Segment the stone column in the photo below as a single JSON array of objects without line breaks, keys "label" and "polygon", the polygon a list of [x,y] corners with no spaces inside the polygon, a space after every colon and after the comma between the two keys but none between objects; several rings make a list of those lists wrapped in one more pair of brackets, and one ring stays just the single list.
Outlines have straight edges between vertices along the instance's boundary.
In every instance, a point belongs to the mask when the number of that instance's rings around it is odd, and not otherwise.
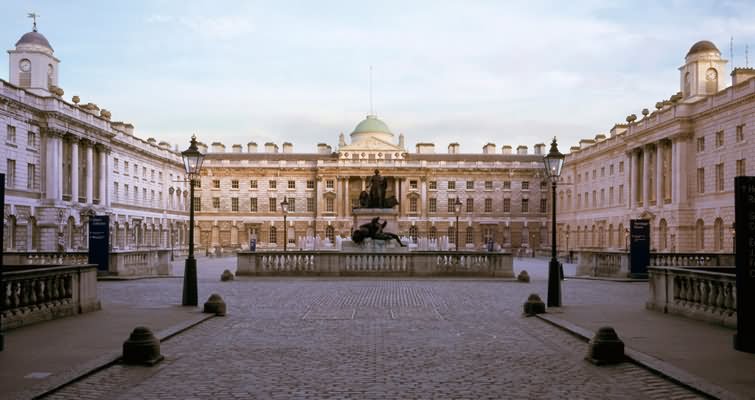
[{"label": "stone column", "polygon": [[420,214],[423,218],[427,218],[427,178],[424,176],[420,178],[420,192],[421,198],[419,208],[420,206],[421,214]]},{"label": "stone column", "polygon": [[79,202],[79,148],[78,139],[74,138],[71,142],[71,190],[72,202],[77,203]]},{"label": "stone column", "polygon": [[107,179],[108,175],[107,166],[107,153],[104,147],[98,147],[99,161],[99,195],[100,205],[107,206]]},{"label": "stone column", "polygon": [[643,148],[643,158],[642,163],[643,163],[641,180],[642,178],[643,198],[643,208],[649,208],[650,202],[650,156],[649,158],[650,150],[650,146],[646,144]]},{"label": "stone column", "polygon": [[672,175],[676,175],[676,179],[673,181],[672,192],[672,200],[675,205],[684,205],[687,201],[687,177],[691,174],[696,174],[696,171],[686,171],[686,158],[685,156],[689,149],[687,149],[687,140],[677,137],[672,140]]},{"label": "stone column", "polygon": [[94,179],[94,173],[93,146],[91,143],[87,143],[86,148],[86,172],[87,176],[85,177],[86,181],[86,204],[93,204]]},{"label": "stone column", "polygon": [[637,184],[636,186],[637,176],[637,172],[636,163],[637,154],[635,150],[630,150],[629,153],[628,166],[629,170],[628,174],[627,195],[627,208],[631,210],[634,206],[637,198],[636,193]]},{"label": "stone column", "polygon": [[351,215],[351,204],[349,192],[349,177],[345,177],[344,180],[344,202],[345,200],[344,216],[348,216],[347,217]]},{"label": "stone column", "polygon": [[662,208],[664,200],[663,191],[663,156],[664,142],[659,140],[656,145],[656,191],[655,189],[656,204],[658,208]]},{"label": "stone column", "polygon": [[61,138],[57,133],[48,131],[47,135],[45,165],[45,191],[47,199],[56,200],[62,199],[62,193],[61,186],[62,180],[60,175],[62,172],[62,151]]}]

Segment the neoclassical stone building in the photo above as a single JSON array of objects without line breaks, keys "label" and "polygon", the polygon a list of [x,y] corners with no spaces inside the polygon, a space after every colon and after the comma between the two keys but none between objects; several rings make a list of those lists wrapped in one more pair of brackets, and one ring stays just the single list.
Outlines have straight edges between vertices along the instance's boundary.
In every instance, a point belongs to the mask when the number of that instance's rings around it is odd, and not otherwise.
[{"label": "neoclassical stone building", "polygon": [[186,241],[187,223],[187,184],[180,181],[184,174],[180,155],[164,142],[158,143],[153,139],[143,140],[134,136],[132,124],[110,121],[110,112],[91,103],[81,104],[77,95],[69,103],[62,98],[63,91],[58,85],[58,61],[49,42],[36,28],[23,35],[9,53],[9,82],[0,80],[0,172],[6,173],[6,194],[4,214],[6,251],[41,251],[78,250],[86,247],[86,220],[92,214],[111,215],[111,244],[117,249],[131,249],[141,247],[170,247],[171,241],[178,245]]},{"label": "neoclassical stone building", "polygon": [[558,237],[560,248],[624,250],[627,244],[627,229],[631,218],[645,218],[651,221],[651,248],[663,252],[731,252],[733,247],[734,195],[734,176],[753,174],[753,164],[755,117],[755,79],[755,71],[750,68],[734,68],[731,74],[733,84],[727,88],[724,77],[727,62],[713,43],[702,41],[692,45],[680,69],[680,91],[667,100],[656,103],[654,111],[643,110],[639,118],[633,114],[627,117],[627,123],[614,125],[608,136],[600,134],[589,140],[582,140],[566,157],[562,182],[558,190]]}]

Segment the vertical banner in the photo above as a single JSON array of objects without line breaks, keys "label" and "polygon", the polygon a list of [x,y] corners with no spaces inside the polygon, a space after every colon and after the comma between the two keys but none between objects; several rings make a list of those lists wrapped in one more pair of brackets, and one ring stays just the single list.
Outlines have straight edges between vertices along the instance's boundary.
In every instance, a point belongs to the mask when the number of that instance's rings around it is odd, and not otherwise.
[{"label": "vertical banner", "polygon": [[96,264],[98,267],[98,271],[109,271],[109,216],[92,216],[89,220],[89,235],[88,242],[89,246],[88,261],[91,264]]},{"label": "vertical banner", "polygon": [[736,252],[735,256],[736,264],[736,289],[737,331],[734,337],[734,349],[755,354],[755,177],[735,176],[735,212]]},{"label": "vertical banner", "polygon": [[645,219],[632,219],[630,223],[630,277],[647,277],[650,254],[650,221]]}]

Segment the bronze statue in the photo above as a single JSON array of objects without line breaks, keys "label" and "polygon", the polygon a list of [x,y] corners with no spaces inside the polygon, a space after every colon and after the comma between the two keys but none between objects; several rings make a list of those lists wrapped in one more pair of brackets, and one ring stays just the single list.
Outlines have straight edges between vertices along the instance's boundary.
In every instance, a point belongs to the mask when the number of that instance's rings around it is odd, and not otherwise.
[{"label": "bronze statue", "polygon": [[375,169],[374,174],[369,180],[368,186],[369,192],[369,208],[385,208],[385,194],[387,186],[387,182],[385,178],[381,176],[379,170]]},{"label": "bronze statue", "polygon": [[360,225],[360,227],[352,233],[352,241],[358,244],[362,243],[366,238],[370,238],[374,240],[390,240],[395,239],[401,247],[405,247],[398,236],[398,235],[383,230],[387,224],[387,220],[380,223],[380,217],[375,217],[370,222]]}]

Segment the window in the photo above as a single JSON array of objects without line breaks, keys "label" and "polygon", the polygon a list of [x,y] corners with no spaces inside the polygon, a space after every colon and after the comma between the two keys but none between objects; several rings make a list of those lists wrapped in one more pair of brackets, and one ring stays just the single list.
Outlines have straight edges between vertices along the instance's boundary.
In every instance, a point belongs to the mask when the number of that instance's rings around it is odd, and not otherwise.
[{"label": "window", "polygon": [[290,189],[296,189],[296,184],[295,180],[288,180],[287,184],[287,188]]},{"label": "window", "polygon": [[315,185],[315,181],[313,180],[307,180],[306,183],[306,189],[310,189],[310,190],[314,189]]},{"label": "window", "polygon": [[540,201],[540,213],[546,213],[547,211],[547,199],[545,198],[541,198]]},{"label": "window", "polygon": [[288,207],[288,211],[291,212],[296,212],[296,202],[295,198],[290,197],[287,199]]},{"label": "window", "polygon": [[724,144],[724,131],[722,130],[716,132],[716,147],[718,148],[723,146]]},{"label": "window", "polygon": [[124,174],[127,175],[128,175],[129,171],[129,163],[128,161],[124,161]]},{"label": "window", "polygon": [[466,181],[466,189],[469,190],[473,190],[474,188],[474,181]]},{"label": "window", "polygon": [[129,185],[128,184],[124,184],[124,191],[125,199],[129,199],[130,193],[129,189]]},{"label": "window", "polygon": [[594,168],[592,171],[592,178],[593,180],[596,179],[596,171]]},{"label": "window", "polygon": [[156,170],[152,169],[150,174],[150,178],[153,183],[155,179],[155,171]]},{"label": "window", "polygon": [[16,161],[8,158],[7,163],[7,167],[6,186],[9,187],[15,187],[16,167]]},{"label": "window", "polygon": [[432,240],[436,239],[437,237],[437,228],[434,226],[432,226],[429,230],[428,234],[428,238]]},{"label": "window", "polygon": [[256,189],[258,188],[258,184],[257,180],[250,180],[250,189]]},{"label": "window", "polygon": [[582,174],[580,173],[581,174],[577,174],[577,180],[576,178],[577,183],[581,183],[581,178]]},{"label": "window", "polygon": [[428,201],[428,212],[433,213],[437,212],[437,199],[435,198],[429,198]]},{"label": "window", "polygon": [[326,198],[326,212],[331,213],[335,212],[334,211],[334,198],[330,197]]},{"label": "window", "polygon": [[739,142],[744,141],[744,124],[736,126],[736,141]]},{"label": "window", "polygon": [[472,227],[467,227],[466,232],[466,244],[473,244],[474,242],[474,231]]},{"label": "window", "polygon": [[466,212],[473,212],[474,210],[474,199],[472,198],[467,198],[466,201]]},{"label": "window", "polygon": [[704,152],[705,148],[705,138],[703,137],[699,137],[701,138],[697,138],[696,143],[697,148],[697,152]]},{"label": "window", "polygon": [[493,205],[492,198],[486,198],[484,204],[484,212],[488,213],[492,213],[493,212],[493,208],[492,203]]},{"label": "window", "polygon": [[119,200],[119,184],[118,182],[114,182],[113,185],[113,190],[114,196],[116,200]]},{"label": "window", "polygon": [[724,163],[720,163],[715,165],[716,171],[716,191],[722,192],[724,189]]},{"label": "window", "polygon": [[447,184],[448,190],[455,190],[456,188],[456,182],[454,181],[448,181]]},{"label": "window", "polygon": [[239,181],[235,179],[233,180],[231,180],[231,188],[234,189],[239,189]]},{"label": "window", "polygon": [[145,178],[146,178],[147,174],[147,169],[146,167],[142,167],[142,177]]},{"label": "window", "polygon": [[745,159],[741,159],[736,161],[736,176],[745,176],[746,174],[746,163],[745,165],[746,160]]},{"label": "window", "polygon": [[268,208],[270,212],[276,212],[277,210],[277,198],[273,197],[270,197],[269,200],[269,208]]},{"label": "window", "polygon": [[581,208],[581,204],[582,196],[580,192],[578,195],[577,193],[577,209]]},{"label": "window", "polygon": [[620,185],[619,188],[619,200],[618,198],[619,204],[623,204],[624,202],[624,185]]},{"label": "window", "polygon": [[195,197],[194,200],[193,205],[194,203],[194,211],[201,211],[201,198],[199,197]]},{"label": "window", "polygon": [[27,163],[27,189],[32,190],[36,189],[36,165],[34,164],[29,163],[28,165]]},{"label": "window", "polygon": [[429,190],[437,190],[437,181],[429,181]]},{"label": "window", "polygon": [[624,171],[624,161],[620,161],[619,164],[619,173],[623,173]]},{"label": "window", "polygon": [[593,190],[592,193],[592,206],[595,207],[597,206],[597,195],[595,190]]},{"label": "window", "polygon": [[509,181],[504,181],[503,184],[503,189],[506,190],[510,190],[511,188],[511,182]]},{"label": "window", "polygon": [[150,197],[150,201],[154,203],[155,197],[155,191],[153,190],[151,190]]},{"label": "window", "polygon": [[218,197],[213,197],[212,200],[213,208],[215,209],[219,209],[220,207],[220,198]]},{"label": "window", "polygon": [[609,176],[613,176],[614,174],[614,164],[611,164],[609,167]]},{"label": "window", "polygon": [[308,197],[307,200],[307,204],[306,208],[307,212],[314,212],[315,210],[315,206],[314,197]]},{"label": "window", "polygon": [[269,230],[269,243],[277,243],[277,230],[275,226],[271,226]]},{"label": "window", "polygon": [[138,174],[138,164],[134,164],[133,173],[134,177],[136,178]]},{"label": "window", "polygon": [[456,199],[449,198],[447,202],[447,212],[452,214],[455,213],[455,203]]},{"label": "window", "polygon": [[197,178],[193,179],[195,189],[196,188],[197,188],[201,189],[202,185],[201,184],[202,182],[200,178]]},{"label": "window", "polygon": [[605,189],[601,189],[600,192],[600,204],[601,206],[605,206]]},{"label": "window", "polygon": [[613,205],[614,201],[614,187],[610,187],[609,190],[609,205]]},{"label": "window", "polygon": [[325,230],[325,236],[328,241],[332,244],[335,244],[335,230],[333,226],[329,225],[328,225]]},{"label": "window", "polygon": [[705,192],[704,188],[705,184],[705,173],[704,168],[698,168],[697,171],[697,192],[699,193],[703,193]]},{"label": "window", "polygon": [[529,190],[529,182],[527,181],[522,181],[521,186],[522,184],[522,190]]},{"label": "window", "polygon": [[546,190],[547,188],[547,181],[544,180],[540,182],[540,189],[542,190]]},{"label": "window", "polygon": [[491,181],[485,181],[484,186],[485,184],[485,190],[493,190],[493,182]]},{"label": "window", "polygon": [[7,132],[6,141],[10,143],[16,143],[16,128],[15,126],[7,125]]},{"label": "window", "polygon": [[418,230],[416,226],[411,226],[409,229],[409,236],[412,242],[416,243],[418,235]]},{"label": "window", "polygon": [[158,174],[158,178],[160,182],[161,180],[161,183],[163,179],[163,175],[162,171],[159,171]]},{"label": "window", "polygon": [[27,146],[31,148],[36,148],[37,146],[37,141],[36,137],[37,137],[36,133],[28,130],[27,135]]},{"label": "window", "polygon": [[251,199],[250,197],[250,212],[257,212],[258,210],[258,200],[256,197],[252,197]]},{"label": "window", "polygon": [[409,181],[410,189],[415,189],[415,191],[418,187],[418,183],[417,180],[411,180]]},{"label": "window", "polygon": [[503,212],[505,213],[509,213],[511,210],[511,199],[509,198],[504,198],[503,201]]},{"label": "window", "polygon": [[277,181],[273,180],[269,180],[268,184],[268,188],[272,190],[275,189],[277,189]]},{"label": "window", "polygon": [[418,208],[418,199],[415,197],[411,197],[409,200],[409,212],[414,213],[416,213]]},{"label": "window", "polygon": [[237,197],[232,197],[231,200],[231,211],[235,211],[238,212],[239,210],[239,198]]},{"label": "window", "polygon": [[522,199],[521,202],[521,212],[524,213],[528,213],[529,204],[528,199]]},{"label": "window", "polygon": [[447,231],[447,235],[449,243],[456,243],[456,228],[453,226],[449,226]]},{"label": "window", "polygon": [[605,167],[601,167],[601,172],[600,176],[603,177],[605,176]]},{"label": "window", "polygon": [[220,180],[216,180],[218,179],[212,181],[213,183],[213,189],[220,189]]},{"label": "window", "polygon": [[327,180],[326,181],[326,188],[329,189],[334,189],[334,181],[333,179],[329,179]]}]

